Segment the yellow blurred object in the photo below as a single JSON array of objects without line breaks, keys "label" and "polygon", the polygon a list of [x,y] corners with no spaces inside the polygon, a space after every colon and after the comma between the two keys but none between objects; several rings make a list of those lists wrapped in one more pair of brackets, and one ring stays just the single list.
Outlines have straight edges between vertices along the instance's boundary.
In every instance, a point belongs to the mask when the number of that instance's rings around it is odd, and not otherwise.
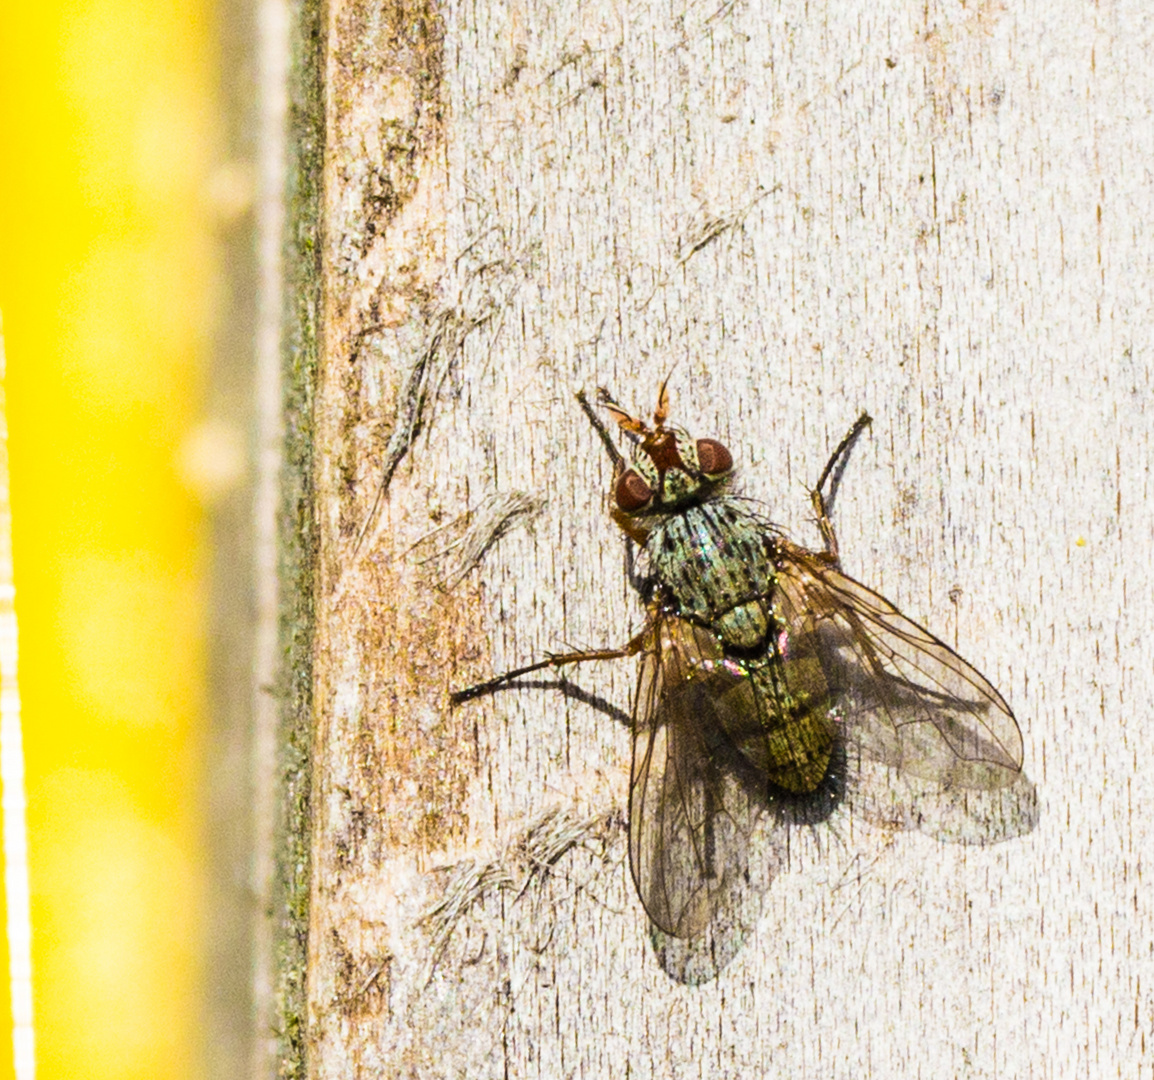
[{"label": "yellow blurred object", "polygon": [[[210,7],[96,0],[88,4],[5,3],[0,11],[0,301],[7,348],[14,556],[26,754],[37,1075],[42,1078],[183,1078],[198,1075],[204,856],[200,817],[204,663],[201,512],[185,474],[190,471],[211,493],[235,475],[235,446],[195,436],[202,375],[212,331],[212,201],[244,206],[246,176],[214,173],[215,77]],[[6,987],[0,1003],[0,1078],[13,1075]]]}]

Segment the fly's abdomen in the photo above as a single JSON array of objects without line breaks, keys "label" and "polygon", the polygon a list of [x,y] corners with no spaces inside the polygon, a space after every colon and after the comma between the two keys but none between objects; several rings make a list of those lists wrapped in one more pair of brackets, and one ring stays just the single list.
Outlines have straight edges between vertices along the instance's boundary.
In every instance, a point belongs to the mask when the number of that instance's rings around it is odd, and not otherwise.
[{"label": "fly's abdomen", "polygon": [[829,691],[819,662],[815,657],[781,661],[768,661],[764,667],[752,672],[764,725],[765,771],[773,782],[783,789],[798,793],[807,793],[817,788],[827,772],[834,745],[834,728]]},{"label": "fly's abdomen", "polygon": [[745,677],[731,684],[717,702],[716,717],[744,759],[779,788],[796,793],[809,793],[819,786],[827,772],[835,741],[835,725],[830,696],[819,661],[813,657],[789,661],[773,655],[748,668]]}]

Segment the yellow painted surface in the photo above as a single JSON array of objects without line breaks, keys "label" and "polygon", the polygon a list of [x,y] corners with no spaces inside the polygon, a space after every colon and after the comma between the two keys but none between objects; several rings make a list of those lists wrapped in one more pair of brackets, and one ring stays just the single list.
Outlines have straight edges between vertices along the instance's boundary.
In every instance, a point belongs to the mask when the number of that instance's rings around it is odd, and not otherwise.
[{"label": "yellow painted surface", "polygon": [[[211,327],[212,239],[204,187],[216,146],[211,10],[207,5],[115,0],[0,4],[0,302],[7,348],[15,567],[27,765],[38,1076],[45,1078],[182,1078],[196,1075],[204,866],[198,806],[203,710],[203,519],[179,472],[182,445],[195,418]],[[5,984],[0,1044],[0,1078],[12,1074]]]}]

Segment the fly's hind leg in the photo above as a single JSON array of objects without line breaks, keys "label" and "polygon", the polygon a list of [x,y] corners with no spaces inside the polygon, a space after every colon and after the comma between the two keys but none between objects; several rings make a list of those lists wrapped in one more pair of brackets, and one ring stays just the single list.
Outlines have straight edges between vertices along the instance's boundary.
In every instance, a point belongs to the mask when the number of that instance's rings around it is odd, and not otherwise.
[{"label": "fly's hind leg", "polygon": [[817,516],[817,524],[825,545],[825,555],[835,565],[839,564],[839,549],[832,521],[828,513],[826,499],[823,493],[827,480],[833,477],[830,487],[830,498],[831,502],[848,451],[864,429],[872,423],[872,418],[863,411],[850,430],[835,449],[821,474],[815,487],[811,492],[811,501]]}]

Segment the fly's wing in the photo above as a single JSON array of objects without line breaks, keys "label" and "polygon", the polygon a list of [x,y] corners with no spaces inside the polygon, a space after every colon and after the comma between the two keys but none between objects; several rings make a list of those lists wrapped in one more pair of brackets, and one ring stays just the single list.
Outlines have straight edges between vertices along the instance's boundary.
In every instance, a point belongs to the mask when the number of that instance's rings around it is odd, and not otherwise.
[{"label": "fly's wing", "polygon": [[790,634],[797,627],[816,646],[834,701],[838,704],[849,735],[866,755],[906,772],[947,785],[986,789],[1012,784],[1020,773],[1023,755],[1022,735],[1011,711],[997,690],[976,670],[936,637],[904,616],[887,600],[845,575],[814,553],[783,543],[777,573],[777,609]]},{"label": "fly's wing", "polygon": [[[738,894],[749,884],[750,838],[766,799],[749,775],[749,768],[725,732],[717,712],[717,700],[734,685],[739,676],[727,667],[721,645],[709,631],[674,617],[659,615],[654,623],[651,647],[644,654],[635,703],[633,762],[630,795],[630,863],[633,880],[649,918],[657,929],[677,939],[694,938],[732,916],[743,900]],[[768,880],[758,880],[758,889],[768,885]]]}]

